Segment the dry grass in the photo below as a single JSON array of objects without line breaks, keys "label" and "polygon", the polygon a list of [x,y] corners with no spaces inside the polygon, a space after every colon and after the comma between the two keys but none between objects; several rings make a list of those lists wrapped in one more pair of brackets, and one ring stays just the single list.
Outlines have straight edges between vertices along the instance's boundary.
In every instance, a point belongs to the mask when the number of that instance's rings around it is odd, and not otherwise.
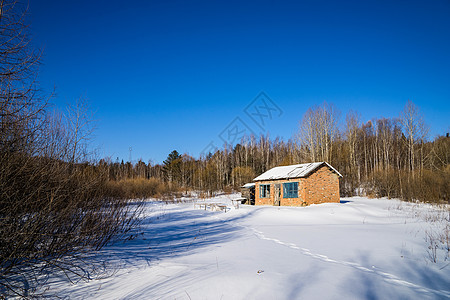
[{"label": "dry grass", "polygon": [[423,228],[424,232],[424,242],[426,243],[427,247],[426,259],[432,263],[447,262],[450,258],[450,205],[446,204],[434,204],[419,202],[420,201],[412,202],[399,201],[392,207],[387,209],[399,210],[406,214],[410,218],[427,222],[427,226]]},{"label": "dry grass", "polygon": [[108,181],[105,185],[106,189],[105,194],[112,197],[123,199],[134,199],[157,198],[161,198],[163,199],[177,197],[180,193],[180,188],[174,184],[170,185],[157,178],[152,178],[148,179],[142,178],[138,178],[134,179],[128,179],[117,181]]}]

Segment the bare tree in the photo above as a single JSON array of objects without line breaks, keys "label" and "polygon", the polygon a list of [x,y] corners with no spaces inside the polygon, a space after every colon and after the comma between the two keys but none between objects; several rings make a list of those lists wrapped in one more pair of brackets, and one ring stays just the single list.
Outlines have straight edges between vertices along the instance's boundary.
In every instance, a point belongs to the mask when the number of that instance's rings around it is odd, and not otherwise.
[{"label": "bare tree", "polygon": [[[419,108],[411,101],[409,99],[400,115],[401,122],[406,139],[405,140],[408,150],[408,165],[414,179],[414,173],[416,162],[416,145],[424,141],[428,133],[428,129],[424,122],[422,115]],[[421,159],[420,165],[422,165],[422,157]]]},{"label": "bare tree", "polygon": [[38,67],[41,55],[41,52],[29,46],[30,41],[25,21],[26,11],[26,7],[15,1],[1,1],[0,4],[0,143],[0,147],[5,150],[12,151],[19,148],[25,150],[28,141],[32,135],[35,135],[39,127],[36,123],[44,111],[46,105],[45,101],[36,101],[40,96],[35,80]]},{"label": "bare tree", "polygon": [[357,164],[357,159],[356,155],[357,151],[356,146],[358,134],[360,127],[360,115],[355,112],[351,111],[346,115],[346,119],[345,136],[348,144],[349,150],[349,157],[350,165],[354,171]]},{"label": "bare tree", "polygon": [[299,125],[298,139],[302,147],[309,155],[310,161],[312,162],[316,161],[317,149],[318,143],[316,134],[316,130],[317,116],[314,110],[310,108],[305,114]]},{"label": "bare tree", "polygon": [[326,161],[331,162],[332,157],[334,140],[335,140],[338,132],[338,127],[339,113],[333,105],[324,102],[322,106],[320,106],[308,109],[300,123],[298,137],[303,149],[308,153],[311,161]]},{"label": "bare tree", "polygon": [[68,131],[70,134],[68,137],[69,161],[73,163],[78,162],[87,156],[87,147],[90,140],[95,129],[95,122],[92,110],[89,107],[87,100],[81,97],[73,104],[68,104],[65,116],[67,123]]},{"label": "bare tree", "polygon": [[361,182],[361,169],[359,165],[357,145],[358,139],[358,134],[360,130],[360,116],[355,112],[351,111],[347,113],[346,118],[345,130],[344,135],[348,150],[348,164],[345,165],[346,170],[348,175],[345,181],[348,184],[347,189],[353,192],[355,188],[359,186]]}]

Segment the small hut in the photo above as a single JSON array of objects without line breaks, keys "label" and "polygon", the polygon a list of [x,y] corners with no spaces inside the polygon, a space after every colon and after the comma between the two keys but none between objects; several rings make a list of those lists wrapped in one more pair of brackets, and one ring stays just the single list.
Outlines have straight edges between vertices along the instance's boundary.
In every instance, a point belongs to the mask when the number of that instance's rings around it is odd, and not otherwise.
[{"label": "small hut", "polygon": [[343,176],[334,168],[329,164],[325,162],[318,162],[314,163],[310,163],[293,165],[276,167],[269,170],[254,179],[256,192],[255,203],[257,205],[294,206],[303,206],[313,204],[332,202],[340,203],[339,186],[339,178]]},{"label": "small hut", "polygon": [[241,204],[245,204],[254,205],[255,203],[255,183],[247,183],[241,187],[241,192],[242,198],[244,198],[247,200]]}]

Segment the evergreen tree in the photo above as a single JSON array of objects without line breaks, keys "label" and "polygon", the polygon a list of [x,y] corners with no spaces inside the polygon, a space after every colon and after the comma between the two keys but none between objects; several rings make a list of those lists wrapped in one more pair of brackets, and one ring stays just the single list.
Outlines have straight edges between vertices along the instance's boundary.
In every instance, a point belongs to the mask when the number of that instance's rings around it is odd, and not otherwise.
[{"label": "evergreen tree", "polygon": [[163,165],[164,163],[163,169],[164,175],[167,181],[172,182],[179,182],[181,171],[182,156],[175,150],[173,150],[168,156],[166,160],[164,160]]}]

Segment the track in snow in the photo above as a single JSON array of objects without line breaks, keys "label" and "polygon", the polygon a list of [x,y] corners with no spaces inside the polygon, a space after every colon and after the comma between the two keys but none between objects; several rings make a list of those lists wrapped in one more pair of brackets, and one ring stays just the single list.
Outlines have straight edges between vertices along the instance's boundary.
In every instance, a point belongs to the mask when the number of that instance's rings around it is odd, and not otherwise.
[{"label": "track in snow", "polygon": [[[437,290],[428,288],[403,280],[396,276],[392,274],[382,271],[374,266],[372,268],[368,268],[356,263],[352,262],[344,261],[340,261],[332,259],[327,256],[315,253],[313,253],[308,249],[299,247],[292,243],[287,243],[274,238],[265,237],[264,233],[254,228],[250,228],[259,239],[264,240],[271,241],[276,243],[290,248],[300,252],[304,255],[320,260],[324,262],[333,263],[350,267],[354,268],[360,271],[377,275],[383,278],[387,282],[392,284],[399,285],[411,288],[419,292],[425,293],[429,293],[450,298],[450,292],[443,290]],[[243,227],[243,225],[237,225]]]}]

